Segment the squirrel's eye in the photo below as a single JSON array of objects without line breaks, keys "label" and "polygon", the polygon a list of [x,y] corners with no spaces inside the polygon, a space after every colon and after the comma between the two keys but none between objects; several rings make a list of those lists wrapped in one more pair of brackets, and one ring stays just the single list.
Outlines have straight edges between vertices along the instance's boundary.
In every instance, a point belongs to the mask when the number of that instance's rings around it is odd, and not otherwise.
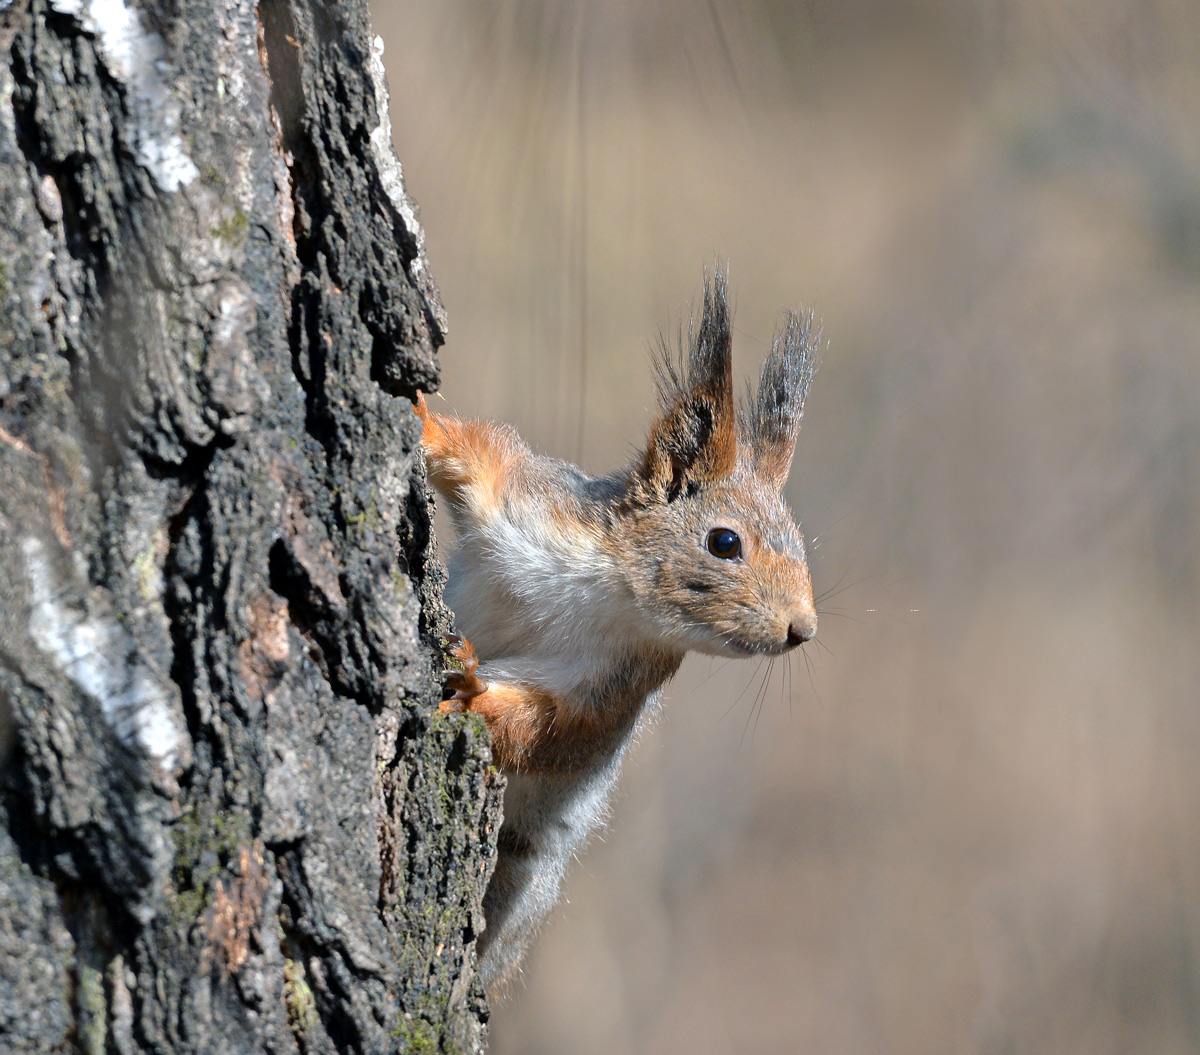
[{"label": "squirrel's eye", "polygon": [[730,560],[739,557],[742,551],[741,540],[735,532],[727,528],[715,528],[708,533],[707,540],[707,549],[712,555],[721,559]]}]

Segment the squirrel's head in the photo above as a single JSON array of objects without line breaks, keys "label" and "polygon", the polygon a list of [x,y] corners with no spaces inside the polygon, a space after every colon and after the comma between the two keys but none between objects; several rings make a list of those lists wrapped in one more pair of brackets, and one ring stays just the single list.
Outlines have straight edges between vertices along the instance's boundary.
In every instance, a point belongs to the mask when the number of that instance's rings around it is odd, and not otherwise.
[{"label": "squirrel's head", "polygon": [[653,424],[645,449],[632,470],[629,495],[632,517],[621,522],[629,534],[624,562],[639,609],[669,645],[722,655],[779,654],[815,636],[817,623],[804,540],[782,496],[813,371],[817,342],[812,316],[789,313],[774,340],[757,389],[739,406],[733,393],[730,316],[725,274],[719,268],[706,283],[700,324],[690,323],[686,348],[677,356],[663,349],[657,357],[661,414]]}]

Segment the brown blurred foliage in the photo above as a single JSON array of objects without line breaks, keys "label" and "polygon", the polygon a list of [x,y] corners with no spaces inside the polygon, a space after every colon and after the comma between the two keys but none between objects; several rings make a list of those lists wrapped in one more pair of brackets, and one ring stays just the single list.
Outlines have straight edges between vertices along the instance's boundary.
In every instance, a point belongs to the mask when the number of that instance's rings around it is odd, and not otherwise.
[{"label": "brown blurred foliage", "polygon": [[602,472],[629,456],[651,414],[648,341],[675,328],[715,253],[730,262],[742,372],[755,371],[782,307],[815,305],[830,343],[810,399],[789,493],[811,539],[816,589],[827,591],[819,638],[788,666],[691,660],[670,690],[664,721],[634,752],[608,840],[587,853],[527,969],[525,987],[494,1013],[496,1053],[1157,1053],[1200,1051],[1200,201],[1200,7],[1192,0],[749,0],[379,3],[399,153],[428,229],[431,260],[452,319],[443,394],[457,411],[512,421],[534,445]]}]

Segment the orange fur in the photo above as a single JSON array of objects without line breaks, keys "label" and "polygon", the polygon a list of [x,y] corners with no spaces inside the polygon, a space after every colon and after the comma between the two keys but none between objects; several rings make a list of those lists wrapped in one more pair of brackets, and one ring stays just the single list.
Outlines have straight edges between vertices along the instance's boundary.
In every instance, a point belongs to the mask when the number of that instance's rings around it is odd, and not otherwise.
[{"label": "orange fur", "polygon": [[415,411],[424,424],[422,443],[426,456],[430,482],[455,505],[469,505],[479,512],[490,513],[496,509],[503,488],[521,460],[523,447],[511,427],[433,413],[429,410],[423,395],[419,393]]},{"label": "orange fur", "polygon": [[440,709],[444,712],[468,711],[482,715],[488,727],[496,764],[509,771],[529,773],[570,771],[591,761],[596,745],[621,726],[629,717],[615,709],[601,715],[581,714],[560,697],[534,686],[496,682],[469,696],[459,696],[442,702]]}]

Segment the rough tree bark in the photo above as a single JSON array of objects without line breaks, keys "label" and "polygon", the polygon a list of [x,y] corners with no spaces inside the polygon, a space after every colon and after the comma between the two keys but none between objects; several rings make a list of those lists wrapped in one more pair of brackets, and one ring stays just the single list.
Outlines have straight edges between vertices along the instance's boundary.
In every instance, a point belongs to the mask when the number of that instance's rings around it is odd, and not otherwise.
[{"label": "rough tree bark", "polygon": [[435,386],[444,318],[390,142],[380,50],[359,0],[0,0],[0,1050],[109,1052],[480,1051],[488,1008],[471,970],[480,899],[491,866],[500,792],[482,726],[470,718],[437,716],[445,611],[409,398]]}]

